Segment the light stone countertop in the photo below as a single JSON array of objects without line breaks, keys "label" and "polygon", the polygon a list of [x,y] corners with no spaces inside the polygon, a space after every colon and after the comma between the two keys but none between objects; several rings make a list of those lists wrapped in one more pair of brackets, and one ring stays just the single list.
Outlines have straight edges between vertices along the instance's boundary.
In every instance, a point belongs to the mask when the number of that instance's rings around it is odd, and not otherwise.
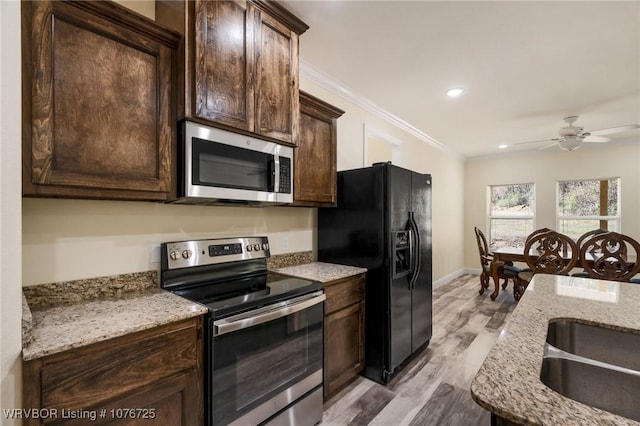
[{"label": "light stone countertop", "polygon": [[479,405],[501,417],[519,424],[546,425],[598,425],[638,425],[635,421],[583,404],[560,395],[542,383],[540,375],[549,320],[556,318],[572,318],[584,323],[609,325],[609,328],[635,330],[640,333],[640,285],[573,277],[536,274],[507,322],[496,343],[489,353],[471,385],[471,395]]},{"label": "light stone countertop", "polygon": [[31,342],[23,346],[23,360],[30,360],[135,332],[205,314],[208,308],[158,288],[150,288],[139,292],[128,293],[119,297],[98,299],[71,304],[31,309],[32,319]]},{"label": "light stone countertop", "polygon": [[275,272],[307,279],[309,279],[325,283],[336,280],[364,273],[368,270],[367,269],[358,267],[335,264],[320,262],[312,262],[310,263],[281,268],[271,269]]},{"label": "light stone countertop", "polygon": [[22,342],[23,346],[25,346],[32,341],[33,337],[32,335],[33,321],[33,317],[25,296],[23,292],[22,299]]}]

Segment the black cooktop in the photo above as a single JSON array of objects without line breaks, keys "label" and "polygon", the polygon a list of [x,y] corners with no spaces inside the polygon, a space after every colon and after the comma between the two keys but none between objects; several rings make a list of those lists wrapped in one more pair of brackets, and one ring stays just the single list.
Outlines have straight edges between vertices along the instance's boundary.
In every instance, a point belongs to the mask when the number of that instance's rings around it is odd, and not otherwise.
[{"label": "black cooktop", "polygon": [[179,295],[207,306],[213,318],[217,319],[239,313],[322,289],[322,283],[306,279],[294,277],[272,272],[265,272],[258,274],[219,282],[204,284],[197,287],[174,291]]}]

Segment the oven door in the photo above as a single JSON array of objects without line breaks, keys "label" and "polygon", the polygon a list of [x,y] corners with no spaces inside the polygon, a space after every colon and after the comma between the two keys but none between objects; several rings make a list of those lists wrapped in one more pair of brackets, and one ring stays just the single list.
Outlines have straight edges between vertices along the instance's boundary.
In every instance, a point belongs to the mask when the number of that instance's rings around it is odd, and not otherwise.
[{"label": "oven door", "polygon": [[[212,379],[208,397],[212,410],[212,425],[225,425],[230,423],[255,425],[266,420],[322,384],[323,344],[323,310],[325,295],[320,291],[257,309],[253,311],[214,321],[212,332]],[[321,398],[318,407],[321,417],[322,403]]]},{"label": "oven door", "polygon": [[201,198],[223,200],[233,200],[260,203],[292,202],[291,182],[291,160],[292,148],[266,141],[185,121],[184,138],[184,196],[193,199]]}]

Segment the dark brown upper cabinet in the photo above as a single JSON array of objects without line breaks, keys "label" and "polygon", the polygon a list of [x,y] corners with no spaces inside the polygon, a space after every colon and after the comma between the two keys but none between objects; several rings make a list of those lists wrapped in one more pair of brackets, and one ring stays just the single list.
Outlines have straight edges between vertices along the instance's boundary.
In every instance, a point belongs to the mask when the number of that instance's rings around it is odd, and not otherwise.
[{"label": "dark brown upper cabinet", "polygon": [[166,200],[175,189],[173,184],[176,125],[174,98],[175,59],[181,36],[113,2],[65,1],[23,1],[22,8],[23,121],[23,195],[28,196],[146,200]]},{"label": "dark brown upper cabinet", "polygon": [[294,205],[303,206],[333,206],[336,202],[336,189],[337,167],[336,161],[337,143],[337,119],[345,112],[307,93],[300,91],[300,121],[298,145],[294,150]]},{"label": "dark brown upper cabinet", "polygon": [[192,1],[158,0],[156,4],[156,20],[184,35],[180,56],[181,73],[178,94],[178,119],[184,118],[244,133],[249,133],[293,145],[297,142],[299,117],[298,82],[299,69],[298,51],[299,35],[308,29],[307,25],[274,1],[253,0],[213,1],[196,0]]}]

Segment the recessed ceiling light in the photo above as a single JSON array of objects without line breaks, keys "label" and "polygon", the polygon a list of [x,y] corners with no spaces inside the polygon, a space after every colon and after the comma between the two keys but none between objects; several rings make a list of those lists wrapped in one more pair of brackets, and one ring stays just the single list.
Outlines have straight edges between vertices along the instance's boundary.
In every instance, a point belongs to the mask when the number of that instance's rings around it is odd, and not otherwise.
[{"label": "recessed ceiling light", "polygon": [[503,149],[507,148],[509,146],[505,144],[501,144],[503,145],[499,145],[498,148]]},{"label": "recessed ceiling light", "polygon": [[447,96],[452,97],[457,97],[463,93],[464,92],[464,88],[458,87],[454,87],[456,88],[451,88],[446,91]]}]

